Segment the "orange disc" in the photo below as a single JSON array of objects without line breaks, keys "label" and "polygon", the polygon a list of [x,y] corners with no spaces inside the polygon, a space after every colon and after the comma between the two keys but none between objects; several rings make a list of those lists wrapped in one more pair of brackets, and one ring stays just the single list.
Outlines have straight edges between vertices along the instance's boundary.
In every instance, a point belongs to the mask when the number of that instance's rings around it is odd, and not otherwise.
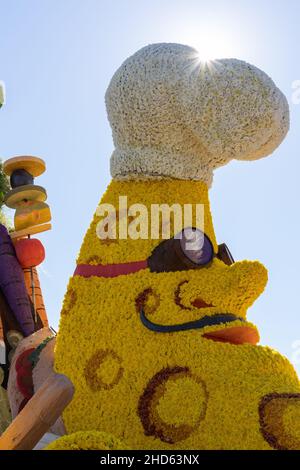
[{"label": "orange disc", "polygon": [[15,213],[14,220],[14,225],[16,231],[25,229],[32,226],[41,224],[49,222],[51,219],[51,214],[49,206],[43,202],[33,202],[27,206],[22,206],[17,208]]},{"label": "orange disc", "polygon": [[10,176],[16,170],[21,169],[25,170],[34,177],[41,175],[45,171],[46,167],[45,161],[40,158],[32,156],[17,156],[6,160],[3,164],[3,170],[6,175]]}]

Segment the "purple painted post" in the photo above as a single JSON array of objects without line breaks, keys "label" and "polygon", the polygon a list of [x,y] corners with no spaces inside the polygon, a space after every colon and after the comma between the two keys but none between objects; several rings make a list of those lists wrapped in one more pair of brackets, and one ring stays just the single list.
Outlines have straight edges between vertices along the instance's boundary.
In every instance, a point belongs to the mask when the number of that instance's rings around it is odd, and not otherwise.
[{"label": "purple painted post", "polygon": [[34,332],[34,323],[32,315],[31,306],[25,284],[24,275],[21,267],[16,257],[13,244],[6,228],[0,224],[0,287],[9,305],[25,336],[28,336]]}]

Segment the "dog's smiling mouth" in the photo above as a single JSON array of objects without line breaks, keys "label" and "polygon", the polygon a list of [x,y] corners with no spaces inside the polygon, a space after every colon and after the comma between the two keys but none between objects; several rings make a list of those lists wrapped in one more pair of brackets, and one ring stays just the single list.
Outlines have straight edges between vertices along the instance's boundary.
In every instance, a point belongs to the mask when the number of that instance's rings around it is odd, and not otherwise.
[{"label": "dog's smiling mouth", "polygon": [[[166,325],[152,322],[147,316],[155,311],[158,307],[160,302],[159,297],[151,288],[145,290],[136,298],[136,309],[140,317],[141,323],[149,330],[158,333],[178,333],[183,331],[198,330],[202,338],[209,339],[217,342],[230,343],[236,345],[244,344],[246,343],[256,345],[259,341],[259,335],[257,329],[243,318],[233,313],[220,313],[216,312],[216,306],[201,298],[197,295],[186,304],[183,300],[181,294],[181,288],[187,281],[180,282],[175,291],[175,304],[183,310],[188,311],[195,310],[208,309],[208,312],[199,319],[179,324]],[[154,306],[153,301],[146,307],[150,295],[154,296]]]},{"label": "dog's smiling mouth", "polygon": [[[246,320],[233,314],[219,314],[207,315],[197,320],[180,324],[164,325],[154,323],[147,318],[142,307],[140,310],[140,319],[143,325],[150,330],[159,333],[169,333],[185,331],[196,329],[202,329],[208,326],[217,326],[226,324],[225,328],[219,329],[201,335],[207,339],[219,342],[225,342],[238,345],[239,344],[257,344],[259,337],[257,331],[252,327],[247,324]],[[229,327],[228,324],[237,321],[245,324],[246,325],[241,325]]]}]

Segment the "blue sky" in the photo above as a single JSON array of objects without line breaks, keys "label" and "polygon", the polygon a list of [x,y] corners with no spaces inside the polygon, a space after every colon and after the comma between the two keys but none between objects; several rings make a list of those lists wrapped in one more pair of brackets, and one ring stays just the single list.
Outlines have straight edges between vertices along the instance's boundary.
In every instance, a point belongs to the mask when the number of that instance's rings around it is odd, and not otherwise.
[{"label": "blue sky", "polygon": [[[292,359],[297,340],[300,351],[300,251],[299,247],[300,223],[298,204],[300,197],[300,167],[299,156],[300,106],[292,103],[292,82],[300,79],[299,40],[300,3],[296,0],[209,1],[177,0],[0,0],[0,79],[6,82],[7,103],[0,111],[0,157],[4,159],[15,155],[30,154],[40,156],[47,161],[47,172],[35,181],[46,187],[53,216],[53,230],[41,236],[48,254],[40,275],[49,317],[53,326],[57,328],[61,304],[68,280],[74,269],[76,256],[96,206],[109,181],[109,159],[113,146],[104,104],[104,94],[112,74],[125,58],[144,45],[155,42],[180,42],[196,47],[206,56],[219,57],[236,57],[250,62],[266,71],[287,96],[291,109],[291,129],[285,141],[272,157],[254,163],[234,162],[216,172],[213,187],[210,194],[216,234],[219,242],[227,241],[236,259],[259,259],[269,268],[269,283],[265,292],[249,311],[249,319],[258,325],[262,342],[279,350]],[[300,373],[300,352],[297,368]]]}]

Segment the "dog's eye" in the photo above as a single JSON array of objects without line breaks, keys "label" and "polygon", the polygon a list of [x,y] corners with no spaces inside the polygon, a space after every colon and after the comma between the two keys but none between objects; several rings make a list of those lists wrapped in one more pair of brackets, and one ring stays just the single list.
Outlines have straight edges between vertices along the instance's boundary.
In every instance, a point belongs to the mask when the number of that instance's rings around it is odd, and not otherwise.
[{"label": "dog's eye", "polygon": [[196,269],[207,265],[212,260],[214,255],[211,240],[201,231],[194,228],[186,228],[174,237],[159,244],[154,250],[148,260],[148,266],[152,272],[163,272],[178,271],[190,269]]}]

